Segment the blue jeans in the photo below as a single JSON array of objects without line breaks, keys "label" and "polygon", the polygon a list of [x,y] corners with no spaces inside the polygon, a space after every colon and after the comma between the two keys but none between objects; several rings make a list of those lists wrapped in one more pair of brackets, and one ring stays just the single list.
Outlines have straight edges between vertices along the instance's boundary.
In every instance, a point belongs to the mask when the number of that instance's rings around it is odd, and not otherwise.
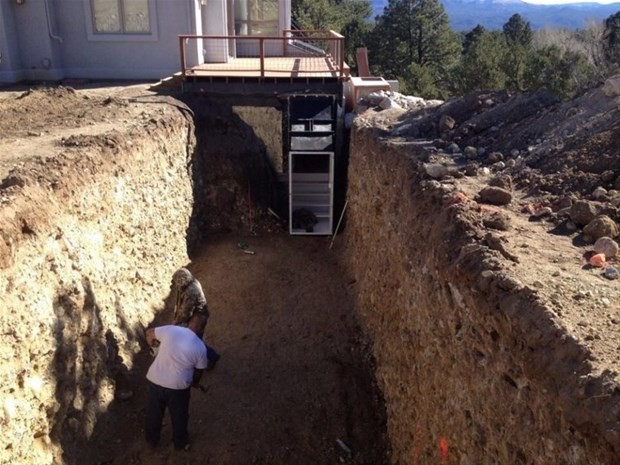
[{"label": "blue jeans", "polygon": [[217,361],[219,360],[220,356],[215,349],[210,346],[206,344],[205,343],[207,353],[208,365],[209,368],[212,368]]},{"label": "blue jeans", "polygon": [[173,433],[173,441],[175,448],[182,449],[189,441],[188,427],[189,411],[190,388],[179,390],[166,388],[155,384],[147,380],[148,386],[148,395],[146,419],[146,428],[145,432],[147,441],[154,446],[159,442],[163,418],[166,408],[168,408],[171,420]]},{"label": "blue jeans", "polygon": [[209,363],[208,365],[208,369],[212,369],[215,364],[216,364],[220,357],[219,353],[212,347],[210,346],[205,342],[204,341],[203,336],[204,338],[204,332],[197,334],[197,336],[202,340],[205,345],[207,353],[207,358]]}]

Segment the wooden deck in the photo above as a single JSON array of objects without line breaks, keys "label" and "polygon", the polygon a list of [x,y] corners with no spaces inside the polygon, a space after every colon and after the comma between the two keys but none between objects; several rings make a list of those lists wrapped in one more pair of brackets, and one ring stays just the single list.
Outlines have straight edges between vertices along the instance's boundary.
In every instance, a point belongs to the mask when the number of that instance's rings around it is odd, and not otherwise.
[{"label": "wooden deck", "polygon": [[262,66],[260,58],[230,58],[228,63],[206,63],[186,69],[186,76],[199,77],[262,78],[282,78],[286,79],[303,78],[332,78],[337,79],[341,77],[340,71],[329,56],[323,57],[266,57],[262,59]]},{"label": "wooden deck", "polygon": [[[267,80],[286,81],[317,80],[341,82],[349,78],[349,70],[344,61],[344,37],[333,31],[297,31],[285,30],[282,36],[237,36],[179,35],[179,41],[182,73],[185,78],[195,81],[200,80],[214,81],[223,79],[254,80],[262,83]],[[205,63],[188,65],[186,59],[188,46],[194,50],[193,56],[196,57],[196,50],[202,50]]]}]

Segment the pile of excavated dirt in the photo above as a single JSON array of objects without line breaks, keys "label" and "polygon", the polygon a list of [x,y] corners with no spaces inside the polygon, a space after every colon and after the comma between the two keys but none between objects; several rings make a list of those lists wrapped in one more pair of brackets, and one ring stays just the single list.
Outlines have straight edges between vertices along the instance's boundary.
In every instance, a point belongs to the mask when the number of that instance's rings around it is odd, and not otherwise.
[{"label": "pile of excavated dirt", "polygon": [[[569,327],[575,330],[595,353],[602,370],[609,369],[616,372],[620,369],[620,295],[619,282],[620,258],[617,254],[617,241],[620,237],[620,96],[609,83],[571,101],[563,102],[543,91],[528,95],[511,95],[505,91],[476,93],[419,111],[369,109],[361,118],[359,125],[379,128],[379,136],[396,143],[411,141],[423,146],[425,154],[421,167],[428,180],[454,185],[450,203],[469,203],[480,211],[480,219],[472,225],[481,241],[510,261],[516,276],[545,296]],[[604,266],[593,266],[588,259],[602,251],[608,251]]]},{"label": "pile of excavated dirt", "polygon": [[620,161],[617,142],[620,138],[620,96],[603,86],[571,102],[561,102],[542,91],[531,95],[510,95],[505,92],[483,92],[416,111],[405,111],[383,101],[389,94],[369,96],[369,109],[354,121],[349,166],[349,204],[346,237],[349,269],[357,280],[358,309],[375,345],[379,384],[385,397],[390,441],[395,463],[406,463],[413,456],[422,463],[436,463],[448,449],[464,463],[543,463],[576,464],[615,463],[620,455],[620,315],[617,250]]}]

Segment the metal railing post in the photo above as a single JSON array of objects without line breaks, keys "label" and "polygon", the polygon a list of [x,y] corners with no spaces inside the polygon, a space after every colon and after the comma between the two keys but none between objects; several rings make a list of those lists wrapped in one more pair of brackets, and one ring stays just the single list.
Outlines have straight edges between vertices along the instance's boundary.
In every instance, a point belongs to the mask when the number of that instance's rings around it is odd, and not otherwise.
[{"label": "metal railing post", "polygon": [[338,41],[339,44],[338,48],[339,58],[339,62],[340,78],[342,79],[344,75],[344,38],[340,38]]},{"label": "metal railing post", "polygon": [[185,53],[185,48],[183,43],[184,39],[184,37],[183,36],[179,36],[180,55],[181,61],[181,66],[182,74],[185,78],[186,74],[186,70]]},{"label": "metal railing post", "polygon": [[261,37],[259,40],[260,54],[260,68],[261,78],[265,78],[265,49],[264,38]]}]

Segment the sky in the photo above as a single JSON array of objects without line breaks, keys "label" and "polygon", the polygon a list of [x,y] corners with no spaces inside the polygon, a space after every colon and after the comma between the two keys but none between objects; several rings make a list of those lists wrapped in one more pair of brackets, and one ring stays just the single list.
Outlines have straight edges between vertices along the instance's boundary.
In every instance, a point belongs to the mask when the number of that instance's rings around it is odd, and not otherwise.
[{"label": "sky", "polygon": [[532,4],[536,4],[555,5],[571,3],[598,3],[603,4],[620,3],[620,0],[595,0],[597,1],[589,0],[523,0],[524,2]]}]

